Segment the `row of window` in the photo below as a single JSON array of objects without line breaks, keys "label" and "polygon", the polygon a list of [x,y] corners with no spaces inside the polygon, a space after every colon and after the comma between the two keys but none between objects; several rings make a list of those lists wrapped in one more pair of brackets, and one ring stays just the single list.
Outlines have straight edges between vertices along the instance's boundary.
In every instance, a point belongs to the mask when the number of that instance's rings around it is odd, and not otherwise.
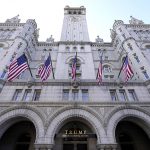
[{"label": "row of window", "polygon": [[[85,101],[89,101],[89,94],[88,89],[84,89],[80,90],[76,89],[71,90],[69,89],[63,89],[62,94],[62,100],[67,101],[76,101],[81,100],[87,102]],[[39,101],[40,96],[41,92],[41,89],[36,89],[34,90],[30,89],[26,89],[23,95],[23,90],[21,89],[16,89],[16,90],[13,97],[13,101],[25,101],[27,102],[32,100],[33,101]],[[132,89],[128,90],[127,94],[126,91],[123,89],[116,91],[116,89],[110,89],[110,94],[112,102],[113,101],[137,101],[137,97],[134,90]]]},{"label": "row of window", "polygon": [[123,89],[122,89],[118,91],[115,90],[117,89],[111,89],[110,92],[111,100],[114,101],[119,101],[117,100],[122,101],[137,101],[137,97],[135,91],[132,89],[128,90],[127,94],[126,91]]},{"label": "row of window", "polygon": [[23,93],[23,90],[21,89],[16,89],[16,91],[15,92],[12,100],[15,101],[27,101],[27,102],[32,100],[33,101],[38,101],[40,97],[41,91],[41,89],[35,89],[33,92],[32,89],[26,89],[24,93],[25,94],[21,94]]},{"label": "row of window", "polygon": [[76,89],[73,89],[72,91],[68,89],[64,89],[63,92],[62,100],[70,100],[77,101],[82,99],[82,101],[88,101],[89,99],[89,94],[87,89],[82,89],[81,91]]},{"label": "row of window", "polygon": [[[67,46],[66,47],[66,51],[70,51],[71,50],[71,47]],[[73,51],[77,51],[78,48],[75,46],[72,48]],[[82,45],[80,48],[81,52],[82,51],[85,49]]]}]

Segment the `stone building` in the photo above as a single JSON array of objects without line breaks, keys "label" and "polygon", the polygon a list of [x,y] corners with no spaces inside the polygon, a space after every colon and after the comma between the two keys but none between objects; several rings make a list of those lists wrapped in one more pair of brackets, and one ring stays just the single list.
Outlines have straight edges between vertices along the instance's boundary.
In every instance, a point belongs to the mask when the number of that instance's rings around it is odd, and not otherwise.
[{"label": "stone building", "polygon": [[[116,20],[113,25],[110,35],[112,40],[110,43],[106,43],[98,35],[95,42],[91,42],[89,38],[86,17],[86,11],[85,7],[72,7],[66,6],[64,9],[64,19],[60,41],[55,42],[52,36],[44,42],[38,41],[39,33],[35,20],[29,19],[24,23],[20,23],[19,16],[9,19],[4,23],[0,23],[0,87],[1,91],[0,96],[0,150],[93,150],[149,150],[150,144],[150,58],[150,25],[146,24],[142,21],[135,18],[131,17],[129,24],[125,24],[122,20]],[[8,67],[12,61],[24,52],[28,58],[29,64],[34,78],[32,78],[28,69],[12,82],[7,82]],[[47,81],[42,82],[38,74],[38,68],[43,64],[49,53],[51,54],[54,76],[52,72]],[[124,59],[128,53],[129,62],[134,73],[134,77],[125,84],[123,71],[118,79],[118,75]],[[103,52],[103,81],[101,85],[97,85],[96,77],[101,55]],[[77,80],[72,82],[71,75],[71,71],[72,61],[77,51]]]}]

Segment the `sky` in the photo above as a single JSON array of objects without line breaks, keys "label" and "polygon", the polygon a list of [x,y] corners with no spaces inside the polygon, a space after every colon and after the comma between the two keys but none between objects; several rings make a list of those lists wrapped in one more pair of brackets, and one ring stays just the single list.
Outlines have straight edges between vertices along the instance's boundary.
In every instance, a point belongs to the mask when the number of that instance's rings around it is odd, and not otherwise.
[{"label": "sky", "polygon": [[144,21],[144,23],[150,24],[150,0],[1,0],[0,19],[1,23],[6,21],[6,19],[9,19],[19,14],[19,18],[20,18],[22,23],[26,22],[26,20],[31,19],[35,19],[37,24],[40,29],[39,34],[39,41],[44,41],[52,35],[56,42],[60,40],[64,14],[64,6],[77,7],[84,6],[86,9],[86,16],[87,22],[90,39],[93,43],[98,35],[105,41],[103,42],[111,42],[110,33],[110,29],[112,29],[113,24],[115,20],[122,20],[126,23],[129,23],[130,15],[140,20]]}]

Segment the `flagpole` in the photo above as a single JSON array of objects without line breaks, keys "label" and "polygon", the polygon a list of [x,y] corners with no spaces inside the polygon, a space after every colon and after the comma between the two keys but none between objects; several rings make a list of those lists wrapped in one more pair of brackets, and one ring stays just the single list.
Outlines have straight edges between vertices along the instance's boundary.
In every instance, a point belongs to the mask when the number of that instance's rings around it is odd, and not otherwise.
[{"label": "flagpole", "polygon": [[[99,53],[100,62],[102,63],[102,60],[104,51],[103,49],[101,56],[100,55]],[[98,76],[98,71],[97,73],[97,75],[96,80]]]},{"label": "flagpole", "polygon": [[50,52],[49,51],[49,56],[51,61],[52,71],[53,75],[53,79],[55,79],[53,68],[51,56]]},{"label": "flagpole", "polygon": [[[77,66],[77,51],[76,54],[76,59],[75,57],[76,61],[76,68]],[[75,71],[75,82],[76,80],[76,69]]]},{"label": "flagpole", "polygon": [[128,55],[126,55],[126,56],[123,63],[118,75],[118,79],[120,75],[125,62]]},{"label": "flagpole", "polygon": [[33,75],[31,71],[27,57],[24,52],[25,58],[26,56],[27,63],[29,70],[30,73],[32,78],[33,78]]}]

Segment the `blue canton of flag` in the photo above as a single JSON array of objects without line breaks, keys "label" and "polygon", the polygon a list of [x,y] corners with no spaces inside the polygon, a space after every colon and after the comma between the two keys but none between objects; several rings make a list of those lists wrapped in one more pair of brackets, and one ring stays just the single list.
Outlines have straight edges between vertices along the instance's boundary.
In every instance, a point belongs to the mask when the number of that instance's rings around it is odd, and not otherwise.
[{"label": "blue canton of flag", "polygon": [[76,78],[76,70],[77,58],[77,54],[76,54],[73,60],[72,67],[72,72],[71,76],[72,74],[72,78],[75,82]]},{"label": "blue canton of flag", "polygon": [[127,55],[124,61],[124,63],[122,69],[125,75],[125,82],[126,82],[131,78],[132,78],[134,74],[129,64],[128,57]]},{"label": "blue canton of flag", "polygon": [[24,71],[29,68],[28,66],[27,59],[24,53],[23,55],[22,55],[11,63],[9,67],[8,77],[8,81],[11,81],[17,77]]},{"label": "blue canton of flag", "polygon": [[47,80],[47,79],[50,75],[52,68],[52,64],[50,56],[48,56],[48,57],[44,64],[39,68],[38,73],[39,75],[42,80],[42,81]]}]

